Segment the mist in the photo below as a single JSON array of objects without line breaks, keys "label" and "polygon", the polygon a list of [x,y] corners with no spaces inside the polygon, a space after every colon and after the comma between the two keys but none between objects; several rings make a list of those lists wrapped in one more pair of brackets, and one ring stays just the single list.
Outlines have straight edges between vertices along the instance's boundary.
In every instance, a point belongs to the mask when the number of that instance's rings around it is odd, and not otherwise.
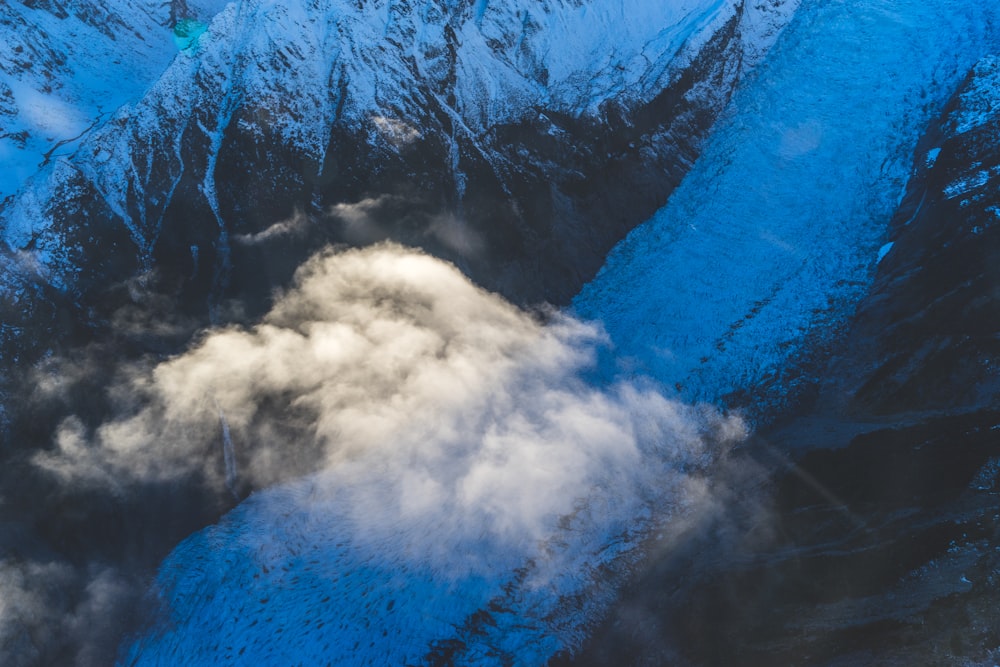
[{"label": "mist", "polygon": [[[454,266],[403,246],[383,244],[363,249],[322,252],[305,263],[259,324],[209,330],[184,353],[154,365],[123,364],[107,392],[114,416],[95,425],[73,415],[58,424],[53,448],[35,455],[32,464],[65,487],[125,492],[135,484],[167,485],[197,476],[207,486],[245,501],[219,523],[191,537],[165,562],[153,591],[160,607],[147,632],[128,647],[128,664],[175,664],[177,658],[209,660],[222,641],[242,646],[246,660],[261,662],[340,656],[360,664],[415,663],[471,631],[490,636],[486,643],[499,653],[543,660],[576,647],[655,533],[706,501],[708,471],[746,432],[741,420],[704,405],[684,405],[646,378],[629,378],[596,387],[585,379],[607,341],[600,327],[550,309],[528,313],[473,285]],[[287,634],[277,643],[259,616],[282,617]]]}]

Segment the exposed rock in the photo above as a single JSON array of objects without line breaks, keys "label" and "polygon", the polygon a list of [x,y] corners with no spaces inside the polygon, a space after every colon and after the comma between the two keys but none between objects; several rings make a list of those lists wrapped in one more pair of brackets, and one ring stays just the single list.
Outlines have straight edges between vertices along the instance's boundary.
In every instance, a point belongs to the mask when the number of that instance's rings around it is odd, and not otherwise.
[{"label": "exposed rock", "polygon": [[[254,235],[301,210],[313,228],[297,259],[321,242],[367,243],[385,237],[420,246],[456,262],[479,282],[521,302],[565,302],[596,269],[609,246],[661,205],[697,153],[698,145],[741,75],[762,55],[797,2],[750,6],[738,1],[684,16],[671,9],[630,8],[639,15],[615,18],[596,5],[583,23],[576,3],[483,4],[481,15],[473,6],[434,3],[377,3],[363,7],[335,1],[298,8],[258,1],[229,7],[216,18],[196,49],[183,52],[145,98],[93,132],[65,164],[53,164],[0,214],[5,239],[12,248],[77,246],[89,257],[104,244],[104,236],[126,230],[134,245],[116,272],[102,273],[93,281],[76,279],[83,260],[69,255],[39,256],[61,288],[86,299],[100,286],[115,283],[155,264],[187,295],[213,310],[227,297],[264,298],[296,262],[287,257],[260,286],[255,263],[272,254],[260,243],[244,248],[232,239]],[[566,47],[556,54],[555,42],[588,37],[601,40],[586,50]],[[102,220],[101,229],[81,231],[75,221],[80,217]],[[343,213],[374,200],[361,221]]]}]

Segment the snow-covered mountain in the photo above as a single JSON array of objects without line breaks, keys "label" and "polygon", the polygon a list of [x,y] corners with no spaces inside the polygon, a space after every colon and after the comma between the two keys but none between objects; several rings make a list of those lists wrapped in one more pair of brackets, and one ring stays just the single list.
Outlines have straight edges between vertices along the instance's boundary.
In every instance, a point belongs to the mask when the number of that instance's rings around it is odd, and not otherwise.
[{"label": "snow-covered mountain", "polygon": [[[620,602],[582,650],[578,665],[604,665],[626,653],[628,664],[949,664],[990,665],[1000,657],[994,610],[1000,602],[997,499],[1000,465],[1000,375],[997,370],[1000,299],[996,262],[1000,249],[997,208],[1000,203],[1000,81],[996,54],[975,63],[941,113],[927,126],[913,154],[912,175],[879,252],[874,281],[815,375],[812,399],[785,416],[782,427],[760,434],[757,445],[731,467],[745,472],[766,461],[764,478],[750,474],[753,488],[773,488],[773,494],[748,493],[738,474],[721,475],[715,484],[731,493],[714,523],[679,562],[650,568]],[[710,548],[713,559],[700,558]]]},{"label": "snow-covered mountain", "polygon": [[[107,664],[111,629],[128,627],[136,600],[134,585],[172,546],[234,503],[232,495],[315,468],[317,452],[280,450],[263,438],[241,441],[240,418],[229,410],[201,424],[205,438],[154,427],[144,437],[158,439],[144,477],[124,464],[129,447],[100,425],[133,410],[146,391],[143,357],[178,353],[209,322],[255,321],[308,255],[331,243],[362,245],[390,237],[452,260],[471,277],[521,302],[566,301],[599,266],[608,247],[658,207],[694,161],[702,140],[740,80],[765,54],[799,3],[702,0],[678,3],[596,0],[585,2],[213,2],[108,2],[25,2],[4,4],[0,132],[4,163],[0,286],[4,453],[0,579],[5,591],[0,637],[7,662]],[[266,472],[270,454],[288,464]]]},{"label": "snow-covered mountain", "polygon": [[183,19],[209,21],[225,0],[105,0],[99,1],[47,0],[35,2],[7,2],[0,7],[0,159],[4,165],[0,177],[0,202],[13,195],[37,171],[55,159],[71,155],[85,136],[112,116],[123,104],[139,100],[173,60],[179,47],[175,29]]},{"label": "snow-covered mountain", "polygon": [[[48,282],[65,291],[87,294],[99,285],[160,264],[190,291],[217,306],[231,278],[242,289],[259,289],[257,272],[243,267],[261,262],[264,229],[299,210],[323,218],[311,235],[355,244],[389,236],[445,254],[482,281],[522,300],[567,300],[606,248],[659,204],[696,152],[699,141],[740,77],[766,50],[797,3],[522,2],[514,3],[388,2],[238,2],[227,5],[196,40],[183,49],[143,97],[115,110],[102,105],[107,118],[80,140],[77,151],[49,162],[0,213],[4,238],[12,251],[28,251]],[[94,255],[117,243],[117,265],[91,269]],[[603,204],[586,190],[600,173],[611,187],[601,187],[611,204]],[[652,185],[639,203],[628,189],[638,180]],[[357,206],[367,213],[366,224],[357,223]]]},{"label": "snow-covered mountain", "polygon": [[[902,199],[918,140],[974,64],[1000,44],[994,27],[999,10],[984,7],[920,2],[897,7],[906,20],[894,20],[869,3],[805,3],[764,63],[743,85],[688,176],[662,212],[638,228],[611,255],[603,272],[574,302],[575,311],[605,324],[615,346],[607,355],[605,377],[652,375],[690,399],[723,400],[771,381],[769,398],[788,399],[787,377],[804,384],[813,380],[798,367],[838,325],[845,326],[880,262],[886,260],[890,222]],[[131,657],[139,664],[164,664],[182,655],[210,656],[215,652],[309,662],[347,647],[356,663],[502,664],[520,659],[537,665],[574,650],[578,627],[585,628],[603,611],[578,602],[598,597],[589,566],[562,567],[561,551],[520,556],[532,564],[521,570],[478,571],[469,579],[440,572],[409,544],[405,529],[394,534],[402,544],[381,542],[370,551],[358,545],[369,526],[351,524],[350,483],[309,481],[306,488],[290,487],[259,496],[178,550],[161,573],[160,588],[172,626],[135,643]],[[604,559],[608,535],[591,525],[551,534],[561,547],[611,572],[623,562]],[[340,563],[345,574],[329,585],[295,554],[320,552],[317,563]],[[309,622],[325,602],[346,609],[337,628],[313,630]],[[276,534],[279,515],[290,553],[270,561],[274,546],[257,544],[262,535]],[[567,575],[556,585],[530,579],[537,562],[553,563]],[[476,553],[475,545],[441,532],[441,539],[462,554]],[[395,499],[395,476],[390,472],[371,483]],[[297,638],[275,646],[265,640],[276,625]],[[366,623],[400,638],[398,644],[373,638]],[[288,578],[304,581],[300,607]],[[495,553],[498,561],[519,551],[504,547]],[[773,405],[756,404],[758,414],[773,415]],[[333,522],[329,528],[316,527],[316,514]],[[380,517],[385,512],[368,501],[365,509]],[[416,572],[396,581],[387,572]],[[864,50],[849,48],[860,40],[872,46]],[[321,490],[329,485],[338,490],[332,499]],[[941,31],[941,15],[954,22]],[[410,618],[432,608],[431,617]],[[603,502],[598,490],[587,501]],[[631,525],[642,535],[642,520]]]},{"label": "snow-covered mountain", "polygon": [[[45,80],[10,68],[53,109],[77,104],[81,121],[52,141],[71,140],[45,161],[49,137],[17,154],[19,160],[46,164],[0,207],[5,271],[0,272],[0,302],[6,305],[0,361],[36,359],[53,346],[115,335],[107,326],[122,310],[184,314],[165,342],[151,328],[125,332],[139,348],[173,349],[203,323],[265,313],[270,296],[310,254],[329,243],[367,244],[387,237],[452,260],[477,282],[521,303],[566,302],[599,267],[608,248],[660,206],[689,167],[708,129],[741,77],[771,45],[798,3],[737,1],[684,3],[612,2],[435,3],[331,2],[169,3],[122,22],[149,26],[149,45],[129,46],[139,30],[87,40],[72,35],[76,19],[56,20],[40,7],[18,9],[52,32],[39,32],[39,43],[54,43],[51,69],[66,60],[66,86],[44,96]],[[32,105],[19,102],[9,126],[28,127]],[[102,68],[108,49],[148,52],[147,60],[115,57]],[[114,59],[140,69],[142,74],[114,73]],[[172,48],[174,59],[155,81],[150,78]],[[130,18],[131,4],[107,10]],[[110,91],[109,76],[129,82]],[[1,375],[18,378],[22,372],[11,366]],[[77,100],[67,91],[90,90]]]},{"label": "snow-covered mountain", "polygon": [[[1000,8],[967,0],[511,0],[299,0],[50,2],[0,7],[0,155],[11,168],[0,179],[0,363],[4,436],[0,477],[0,656],[5,664],[108,664],[122,636],[120,664],[313,664],[325,659],[360,664],[560,664],[617,655],[624,626],[635,662],[711,664],[751,656],[870,657],[882,638],[897,642],[995,603],[992,497],[996,476],[995,270],[997,66]],[[756,439],[725,460],[744,425],[719,406],[785,422],[776,451],[802,458],[791,474]],[[982,657],[992,648],[988,625],[972,621],[956,634]],[[607,611],[616,630],[584,641]],[[882,484],[905,459],[910,483]],[[641,593],[615,601],[622,584],[635,576]],[[573,315],[521,304],[570,302]],[[159,572],[150,599],[138,597],[154,568]],[[874,577],[856,567],[867,558],[882,564]],[[844,449],[802,454],[819,440]],[[929,491],[919,485],[943,469],[948,475]]]},{"label": "snow-covered mountain", "polygon": [[802,352],[815,351],[849,316],[868,288],[887,245],[889,223],[900,202],[911,168],[911,156],[928,122],[939,112],[975,62],[998,49],[997,11],[993,6],[946,1],[896,2],[891,15],[883,3],[817,3],[798,15],[767,62],[736,96],[725,119],[715,130],[697,166],[663,208],[611,252],[599,276],[578,294],[573,305],[579,315],[604,322],[617,352],[608,374],[624,369],[653,375],[691,399],[730,401],[759,411],[769,399],[787,400],[796,383],[811,383]]}]

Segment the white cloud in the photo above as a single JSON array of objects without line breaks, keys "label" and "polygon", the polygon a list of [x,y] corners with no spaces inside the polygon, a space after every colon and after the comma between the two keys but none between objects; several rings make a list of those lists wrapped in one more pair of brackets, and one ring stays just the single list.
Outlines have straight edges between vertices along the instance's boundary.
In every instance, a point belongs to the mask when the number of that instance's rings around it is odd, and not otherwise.
[{"label": "white cloud", "polygon": [[[233,558],[253,568],[270,561],[291,563],[302,550],[313,549],[320,561],[342,570],[367,566],[423,573],[410,581],[403,573],[390,590],[369,590],[372,600],[408,590],[416,596],[380,622],[402,633],[400,646],[423,651],[434,638],[452,633],[477,606],[498,595],[522,567],[516,614],[525,624],[524,641],[551,626],[557,600],[579,595],[596,604],[605,597],[585,592],[596,583],[592,568],[639,548],[646,530],[701,494],[696,476],[744,432],[739,420],[665,398],[653,385],[636,382],[596,388],[580,378],[605,340],[599,328],[554,312],[532,315],[473,285],[452,265],[388,243],[363,250],[321,253],[301,267],[294,284],[257,326],[210,331],[191,350],[148,371],[134,371],[126,389],[134,409],[88,433],[79,420],[68,419],[59,430],[57,450],[37,456],[36,462],[71,483],[112,484],[127,480],[166,480],[196,471],[223,487],[223,421],[228,428],[242,479],[257,489],[294,476],[308,460],[314,474],[253,495],[221,528],[210,554],[199,552],[197,558]],[[168,566],[180,597],[201,600],[202,611],[240,596],[247,572]],[[347,583],[328,592],[343,612],[371,606]],[[565,642],[579,632],[584,617],[560,621]],[[377,660],[407,661],[416,655],[386,655]],[[202,646],[187,646],[184,655],[197,655]],[[200,587],[197,596],[179,592],[189,586]],[[438,620],[427,626],[428,604]],[[171,638],[187,642],[183,627]],[[201,578],[218,571],[222,581]],[[464,604],[451,605],[456,590]]]},{"label": "white cloud", "polygon": [[255,234],[240,234],[233,237],[237,242],[247,245],[253,245],[283,237],[299,237],[305,233],[309,225],[309,218],[300,210],[296,210],[290,218],[278,222]]},{"label": "white cloud", "polygon": [[398,149],[408,146],[423,137],[421,132],[414,126],[404,121],[379,115],[373,115],[371,119],[377,131],[381,137]]}]

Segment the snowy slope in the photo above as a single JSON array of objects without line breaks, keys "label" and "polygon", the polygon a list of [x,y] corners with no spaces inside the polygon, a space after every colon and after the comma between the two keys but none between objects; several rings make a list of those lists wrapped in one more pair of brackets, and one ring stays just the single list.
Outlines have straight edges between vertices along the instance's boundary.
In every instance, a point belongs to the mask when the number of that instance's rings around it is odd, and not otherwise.
[{"label": "snowy slope", "polygon": [[177,52],[173,31],[177,20],[184,17],[207,19],[222,6],[222,0],[164,2],[156,0],[106,0],[102,2],[71,1],[65,2],[6,2],[0,5],[0,165],[0,202],[18,190],[37,169],[55,158],[71,155],[85,134],[111,117],[122,104],[139,99],[167,67]]},{"label": "snowy slope", "polygon": [[[11,249],[44,248],[37,258],[63,290],[73,287],[89,234],[76,239],[75,219],[91,217],[129,233],[138,267],[147,268],[172,204],[201,231],[171,231],[171,236],[189,235],[185,246],[198,245],[220,275],[228,272],[230,233],[259,232],[279,212],[321,196],[316,186],[347,188],[351,168],[376,173],[415,145],[430,153],[405,165],[409,171],[428,161],[446,158],[453,198],[463,199],[468,165],[485,164],[507,188],[513,170],[511,148],[493,134],[499,126],[538,118],[541,111],[600,120],[610,104],[623,109],[639,108],[665,89],[721,28],[729,24],[743,47],[724,82],[699,82],[708,101],[764,53],[798,2],[751,6],[737,0],[703,0],[691,3],[656,3],[643,0],[572,2],[568,0],[460,3],[325,0],[321,2],[247,0],[228,4],[140,100],[117,110],[67,158],[50,162],[0,216],[3,238]],[[351,163],[351,155],[328,154],[333,138],[348,133],[351,139],[337,151],[370,150],[374,163]],[[66,133],[92,121],[95,113],[87,112]],[[151,27],[161,38],[161,56],[168,36]],[[100,106],[109,115],[114,104]],[[326,173],[342,163],[341,172]]]},{"label": "snowy slope", "polygon": [[[826,3],[806,1],[774,52],[741,91],[703,157],[661,214],[634,232],[614,253],[600,277],[574,302],[578,313],[603,321],[616,345],[615,356],[633,375],[648,371],[694,398],[716,399],[778,371],[813,327],[837,319],[865,285],[906,177],[910,153],[923,125],[982,51],[995,42],[987,20],[1000,10],[947,2]],[[574,648],[607,594],[594,573],[621,566],[649,528],[648,517],[685,500],[670,483],[637,505],[630,494],[643,484],[572,483],[586,509],[595,505],[611,509],[566,525],[557,510],[544,524],[543,539],[497,540],[492,520],[468,536],[462,506],[453,513],[445,492],[446,522],[432,526],[407,520],[405,497],[409,475],[383,456],[365,454],[313,477],[254,496],[216,526],[185,542],[164,565],[158,583],[167,608],[159,626],[133,646],[127,664],[171,664],[182,657],[199,664],[221,659],[232,664],[271,662],[311,664],[320,658],[358,664],[506,664],[541,664],[559,651]],[[407,447],[407,437],[387,447],[403,447],[407,469],[436,469],[437,447]],[[449,461],[477,460],[484,444],[472,438],[450,452]],[[434,484],[464,486],[464,464],[446,466]],[[654,454],[639,457],[660,481],[674,479]],[[538,400],[529,393],[514,411],[529,410]],[[534,579],[536,568],[559,573],[557,579]],[[532,451],[534,462],[548,460],[540,451]]]},{"label": "snowy slope", "polygon": [[[798,1],[756,3],[722,0],[659,3],[630,0],[478,2],[305,0],[282,2],[85,2],[40,1],[3,4],[3,41],[33,54],[4,71],[2,131],[29,131],[22,145],[5,137],[4,165],[17,167],[0,210],[0,428],[17,458],[97,455],[96,469],[106,472],[103,448],[84,448],[58,421],[78,408],[90,420],[94,407],[75,403],[76,396],[103,395],[102,373],[51,373],[74,386],[74,398],[39,420],[34,401],[39,357],[60,362],[94,341],[113,346],[98,365],[111,373],[123,356],[177,353],[193,330],[266,302],[307,254],[334,241],[364,245],[380,238],[404,238],[454,259],[468,273],[489,263],[526,300],[570,297],[616,239],[658,207],[692,161],[701,140],[738,81],[774,40]],[[89,589],[90,558],[110,567],[136,567],[130,544],[146,555],[216,510],[187,512],[182,503],[143,503],[155,479],[122,492],[113,476],[83,486],[98,499],[142,519],[102,522],[101,530],[90,530],[91,515],[50,510],[79,488],[60,478],[60,465],[40,466],[42,505],[25,492],[1,500],[8,517],[34,536],[37,515],[50,532],[38,538],[59,557],[84,562],[76,590]],[[26,611],[27,603],[1,619],[13,637],[45,625],[40,654],[14,656],[15,664],[89,649],[84,632],[63,633]],[[188,432],[150,449],[149,470],[167,469],[181,451],[198,472],[213,469],[219,443],[191,454]],[[230,485],[250,487],[247,461],[260,442],[239,446],[236,417],[228,411],[209,424],[231,423],[236,450]],[[62,134],[33,117],[35,93],[66,123]],[[187,482],[171,481],[170,492],[186,499],[202,497],[202,478],[192,472]],[[72,588],[64,586],[50,606],[54,618],[78,602]],[[176,17],[199,16],[208,23],[169,31]],[[636,179],[650,185],[645,197],[633,198]],[[48,584],[31,579],[28,598]],[[367,213],[387,202],[381,221]],[[256,290],[236,291],[239,278]],[[416,204],[401,194],[427,196]],[[589,531],[584,543],[602,545]],[[81,538],[68,547],[67,533]]]},{"label": "snowy slope", "polygon": [[[641,508],[631,504],[615,517],[587,517],[559,530],[555,518],[538,544],[508,543],[492,534],[488,519],[473,537],[454,535],[464,530],[451,515],[446,524],[431,527],[408,516],[405,506],[387,527],[371,528],[366,512],[384,517],[402,491],[398,481],[371,473],[380,466],[364,459],[356,466],[258,494],[217,525],[185,541],[162,566],[157,586],[168,604],[160,625],[134,646],[123,665],[188,665],[333,664],[372,665],[435,664],[435,655],[449,664],[543,664],[555,654],[579,647],[587,628],[612,597],[615,572],[634,559],[648,523],[628,513]],[[351,497],[371,486],[370,506],[359,510]],[[665,476],[672,470],[646,461]],[[597,497],[599,505],[618,499]]]},{"label": "snowy slope", "polygon": [[[733,392],[770,384],[778,395],[790,360],[842,320],[866,289],[886,238],[886,226],[902,195],[916,141],[928,119],[938,112],[966,72],[982,55],[1000,48],[997,5],[979,2],[882,0],[875,2],[805,2],[766,62],[738,94],[697,164],[666,206],[650,221],[635,230],[611,254],[601,272],[573,302],[578,315],[603,321],[615,344],[619,369],[650,373],[689,397],[717,401]],[[606,372],[617,372],[610,360]]]}]

